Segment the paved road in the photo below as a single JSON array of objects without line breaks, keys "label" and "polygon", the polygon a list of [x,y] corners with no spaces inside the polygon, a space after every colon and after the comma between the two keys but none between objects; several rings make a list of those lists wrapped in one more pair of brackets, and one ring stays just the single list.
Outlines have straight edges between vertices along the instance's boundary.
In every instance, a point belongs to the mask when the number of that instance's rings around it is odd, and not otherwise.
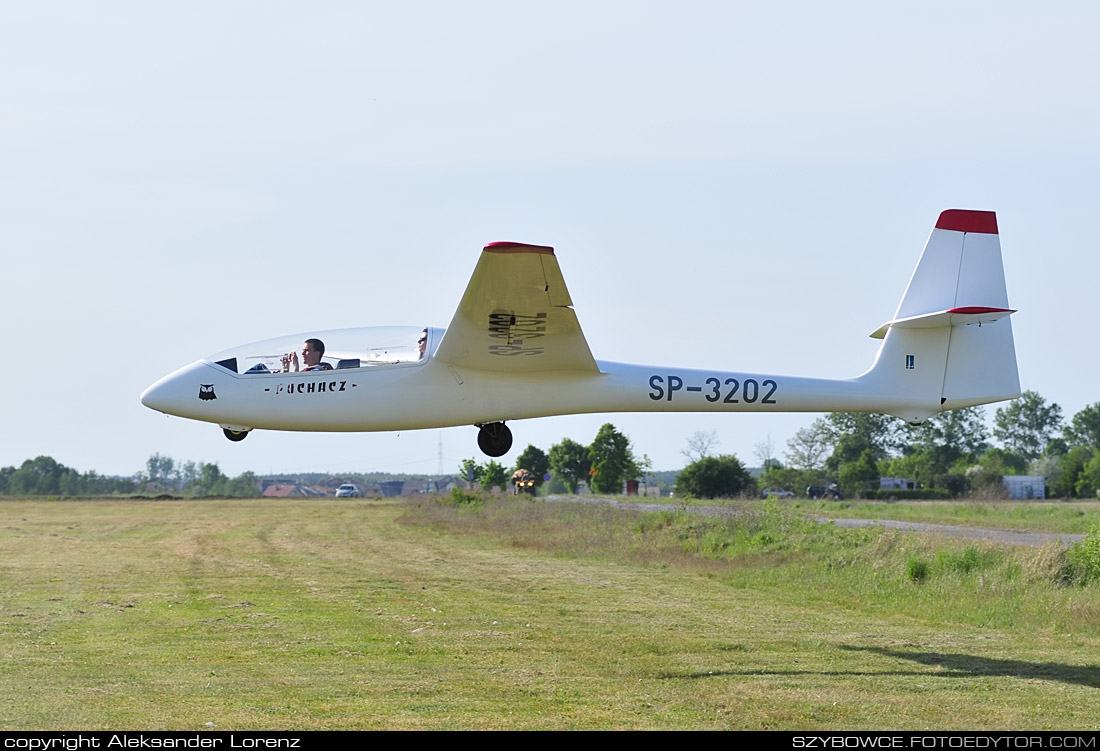
[{"label": "paved road", "polygon": [[[1037,547],[1053,542],[1068,546],[1080,541],[1085,536],[1080,534],[1062,534],[990,529],[892,520],[874,519],[835,518],[814,516],[819,523],[833,522],[838,527],[852,528],[874,526],[903,531],[939,534],[946,536],[994,541],[1008,544]],[[638,502],[627,502],[584,496],[551,495],[546,497],[546,501],[565,502],[579,502],[645,511],[666,511],[681,508],[675,505]],[[736,512],[729,507],[687,506],[687,510],[707,516],[722,516]]]}]

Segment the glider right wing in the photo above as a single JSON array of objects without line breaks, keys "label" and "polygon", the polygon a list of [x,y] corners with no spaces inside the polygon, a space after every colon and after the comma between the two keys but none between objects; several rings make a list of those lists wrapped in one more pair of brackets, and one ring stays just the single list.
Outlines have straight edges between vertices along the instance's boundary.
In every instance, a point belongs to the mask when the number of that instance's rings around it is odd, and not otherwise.
[{"label": "glider right wing", "polygon": [[457,310],[434,356],[437,361],[456,367],[518,374],[557,371],[599,373],[598,368],[581,330],[552,247],[498,241],[485,247]]}]

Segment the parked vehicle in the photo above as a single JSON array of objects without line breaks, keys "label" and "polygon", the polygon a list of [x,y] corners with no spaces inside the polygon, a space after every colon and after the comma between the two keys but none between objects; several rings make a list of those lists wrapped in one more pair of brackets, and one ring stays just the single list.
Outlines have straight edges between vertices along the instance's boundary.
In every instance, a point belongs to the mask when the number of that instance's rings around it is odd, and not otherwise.
[{"label": "parked vehicle", "polygon": [[776,496],[780,498],[792,498],[796,495],[792,492],[781,488],[767,488],[762,493],[762,497],[766,498],[770,496]]},{"label": "parked vehicle", "polygon": [[343,484],[337,488],[335,495],[336,498],[353,497],[360,497],[361,494],[357,486],[353,484]]},{"label": "parked vehicle", "polygon": [[833,483],[826,486],[809,486],[806,491],[807,498],[816,499],[830,498],[834,500],[842,500],[843,497],[836,484]]},{"label": "parked vehicle", "polygon": [[514,486],[514,495],[524,494],[535,495],[536,491],[535,475],[528,470],[524,469],[520,469],[513,474],[512,479]]}]

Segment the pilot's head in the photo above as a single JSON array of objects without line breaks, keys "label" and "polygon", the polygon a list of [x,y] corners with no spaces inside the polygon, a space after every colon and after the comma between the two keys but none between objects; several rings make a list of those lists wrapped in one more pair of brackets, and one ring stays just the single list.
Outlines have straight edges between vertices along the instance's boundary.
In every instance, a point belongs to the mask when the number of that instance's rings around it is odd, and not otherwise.
[{"label": "pilot's head", "polygon": [[314,338],[310,338],[304,342],[301,354],[304,365],[310,367],[319,364],[326,348],[321,340]]},{"label": "pilot's head", "polygon": [[422,359],[426,352],[426,348],[428,332],[426,327],[420,334],[417,344],[418,346],[419,355]]}]

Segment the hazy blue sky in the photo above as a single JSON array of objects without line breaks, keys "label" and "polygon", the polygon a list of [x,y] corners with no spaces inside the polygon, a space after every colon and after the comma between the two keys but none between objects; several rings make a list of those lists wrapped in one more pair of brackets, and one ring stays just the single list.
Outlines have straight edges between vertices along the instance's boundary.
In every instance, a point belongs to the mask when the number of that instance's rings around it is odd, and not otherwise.
[{"label": "hazy blue sky", "polygon": [[[864,371],[877,349],[867,335],[892,315],[936,215],[947,207],[997,210],[1023,385],[1062,405],[1067,417],[1100,398],[1095,302],[1100,271],[1094,228],[1100,171],[1099,6],[1089,2],[515,2],[263,2],[9,2],[0,7],[0,234],[5,288],[0,307],[8,353],[0,384],[0,467],[44,453],[81,470],[130,474],[153,452],[219,463],[225,472],[294,470],[435,472],[441,438],[445,471],[477,452],[475,427],[390,434],[257,433],[236,445],[215,426],[162,416],[139,405],[141,390],[178,366],[234,345],[297,331],[390,324],[447,325],[484,243],[506,239],[554,246],[593,353],[602,360],[844,378]],[[613,421],[658,468],[678,468],[686,439],[696,430],[717,430],[721,449],[754,464],[753,447],[770,436],[781,457],[787,439],[816,415],[608,415],[514,421],[515,455],[531,442],[545,449],[565,436],[588,443],[604,421]]]}]

